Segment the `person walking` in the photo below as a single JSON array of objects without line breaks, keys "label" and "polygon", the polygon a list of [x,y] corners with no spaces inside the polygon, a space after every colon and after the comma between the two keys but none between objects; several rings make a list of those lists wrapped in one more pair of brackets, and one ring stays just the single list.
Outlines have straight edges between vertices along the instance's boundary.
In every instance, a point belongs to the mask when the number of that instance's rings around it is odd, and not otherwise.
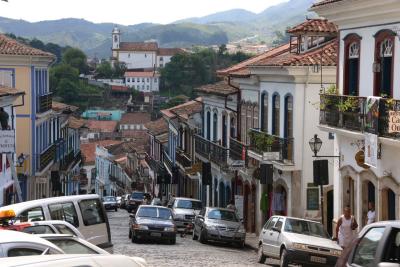
[{"label": "person walking", "polygon": [[337,243],[344,249],[349,246],[354,238],[354,230],[358,229],[358,224],[353,215],[351,215],[351,210],[350,206],[346,206],[343,214],[339,219],[336,228],[336,238],[334,238],[334,240],[339,242]]},{"label": "person walking", "polygon": [[227,209],[230,209],[235,211],[236,213],[236,207],[234,203],[234,200],[231,200],[227,206]]},{"label": "person walking", "polygon": [[374,202],[369,202],[368,205],[368,211],[366,219],[366,225],[368,225],[375,222],[376,220],[376,215]]}]

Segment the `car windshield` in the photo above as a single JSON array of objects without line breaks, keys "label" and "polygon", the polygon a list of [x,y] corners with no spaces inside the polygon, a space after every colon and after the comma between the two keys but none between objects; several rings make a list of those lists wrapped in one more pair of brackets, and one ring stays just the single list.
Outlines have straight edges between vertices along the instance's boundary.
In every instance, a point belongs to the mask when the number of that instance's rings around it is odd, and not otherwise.
[{"label": "car windshield", "polygon": [[221,210],[215,209],[217,210],[211,210],[208,214],[208,218],[211,219],[229,221],[238,222],[238,219],[234,211]]},{"label": "car windshield", "polygon": [[170,210],[165,208],[149,207],[140,207],[136,215],[138,217],[146,217],[160,219],[168,220],[172,219],[172,214]]},{"label": "car windshield", "polygon": [[105,202],[111,202],[116,201],[116,198],[114,197],[104,197],[103,200]]},{"label": "car windshield", "polygon": [[285,225],[284,230],[287,232],[299,234],[315,236],[316,237],[329,238],[329,237],[328,233],[324,230],[322,224],[316,222],[312,222],[303,220],[293,219],[287,219]]},{"label": "car windshield", "polygon": [[177,205],[176,203],[176,208],[187,209],[201,210],[202,208],[202,202],[198,201],[188,200],[178,200]]},{"label": "car windshield", "polygon": [[131,199],[144,199],[144,193],[140,192],[135,192],[131,194]]}]

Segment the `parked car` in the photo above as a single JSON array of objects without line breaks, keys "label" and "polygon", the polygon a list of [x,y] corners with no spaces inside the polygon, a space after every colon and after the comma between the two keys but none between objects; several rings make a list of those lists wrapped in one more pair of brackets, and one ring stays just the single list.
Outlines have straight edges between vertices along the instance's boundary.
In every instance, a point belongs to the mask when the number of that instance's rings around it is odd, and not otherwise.
[{"label": "parked car", "polygon": [[111,234],[108,219],[106,213],[99,196],[94,195],[81,195],[58,197],[49,198],[23,202],[6,206],[0,207],[0,213],[9,213],[12,224],[37,221],[54,220],[63,220],[69,222],[77,228],[86,240],[112,253]]},{"label": "parked car", "polygon": [[241,221],[233,210],[222,208],[203,208],[201,212],[195,218],[193,232],[193,240],[199,239],[201,243],[205,243],[210,240],[230,243],[231,244],[236,244],[243,248],[245,246],[245,242],[246,232]]},{"label": "parked car", "polygon": [[194,220],[196,215],[202,210],[202,203],[200,200],[188,198],[183,198],[179,197],[171,200],[167,207],[172,208],[174,220],[177,227],[178,231],[186,231],[189,224],[193,224],[193,220]]},{"label": "parked car", "polygon": [[64,253],[69,254],[109,254],[108,252],[82,239],[78,237],[72,235],[56,234],[43,234],[38,236],[52,243],[61,249]]},{"label": "parked car", "polygon": [[344,250],[338,261],[336,266],[340,267],[345,266],[347,267],[352,266],[362,266],[369,267],[367,266],[388,267],[400,267],[400,221],[382,221],[365,226],[355,239],[353,240],[352,245]]},{"label": "parked car", "polygon": [[112,196],[106,196],[101,200],[103,200],[103,204],[106,210],[111,210],[118,211],[118,205],[116,197]]},{"label": "parked car", "polygon": [[121,199],[121,203],[120,208],[122,209],[126,209],[130,196],[130,194],[126,194],[122,196]]},{"label": "parked car", "polygon": [[14,266],[23,267],[61,267],[89,266],[104,267],[146,267],[147,265],[146,261],[142,258],[136,257],[130,257],[122,255],[110,255],[112,254],[104,255],[93,254],[87,255],[73,255],[60,254],[56,255],[28,256],[22,257],[4,258],[0,258],[0,266],[5,267],[16,267]]},{"label": "parked car", "polygon": [[338,258],[342,254],[342,249],[337,243],[332,241],[328,234],[324,229],[321,223],[303,219],[280,216],[273,216],[268,221],[263,228],[259,238],[258,263],[264,263],[267,257],[280,259],[280,266],[285,267],[291,264],[300,264],[304,266],[335,266]]},{"label": "parked car", "polygon": [[139,206],[143,204],[145,195],[143,192],[133,192],[130,196],[127,206],[127,210],[130,214],[131,212],[135,213],[136,212]]},{"label": "parked car", "polygon": [[120,196],[116,197],[116,199],[118,208],[120,208],[121,204],[122,198],[123,197]]},{"label": "parked car", "polygon": [[152,202],[151,200],[151,205],[159,206],[163,206],[162,205],[161,199],[157,198],[153,198]]},{"label": "parked car", "polygon": [[2,228],[10,230],[15,230],[31,234],[68,234],[76,236],[80,238],[84,239],[84,236],[80,233],[78,229],[71,224],[65,221],[56,220],[52,220],[48,221],[40,221],[23,223],[19,223]]},{"label": "parked car", "polygon": [[138,240],[167,240],[172,244],[176,244],[176,227],[174,223],[172,215],[172,211],[168,208],[157,206],[145,205],[141,205],[138,209],[135,215],[131,214],[130,216],[129,229],[129,238],[131,238],[132,242],[136,242]]},{"label": "parked car", "polygon": [[[33,255],[52,254],[65,254],[59,247],[48,241],[39,237],[39,236],[20,232],[16,231],[6,230],[0,230],[0,257],[13,257]],[[4,265],[0,264],[3,267]]]}]

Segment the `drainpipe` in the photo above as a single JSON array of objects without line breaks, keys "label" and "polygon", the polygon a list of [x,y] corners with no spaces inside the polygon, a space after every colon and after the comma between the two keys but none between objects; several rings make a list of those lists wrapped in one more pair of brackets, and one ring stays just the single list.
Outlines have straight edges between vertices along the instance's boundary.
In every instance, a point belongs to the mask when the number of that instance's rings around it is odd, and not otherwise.
[{"label": "drainpipe", "polygon": [[237,95],[238,95],[237,104],[237,131],[236,129],[237,133],[236,132],[237,138],[240,142],[241,140],[241,133],[240,135],[241,123],[240,117],[241,111],[241,104],[240,106],[241,98],[241,92],[240,88],[236,86],[231,83],[231,77],[229,74],[228,79],[228,85],[238,90]]}]

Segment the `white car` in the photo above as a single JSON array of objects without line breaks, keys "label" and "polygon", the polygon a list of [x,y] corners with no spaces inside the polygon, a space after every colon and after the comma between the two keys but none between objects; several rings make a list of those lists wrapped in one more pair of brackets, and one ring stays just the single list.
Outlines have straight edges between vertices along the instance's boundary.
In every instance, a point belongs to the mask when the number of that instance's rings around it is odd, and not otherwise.
[{"label": "white car", "polygon": [[342,249],[337,243],[332,241],[328,234],[324,229],[322,224],[318,222],[296,218],[281,216],[273,216],[268,221],[263,228],[259,238],[258,263],[264,263],[267,257],[280,259],[280,267],[286,267],[290,264],[300,264],[304,266],[334,266],[341,254]]},{"label": "white car", "polygon": [[120,255],[110,255],[112,254],[104,255],[67,255],[54,255],[32,256],[21,257],[7,258],[0,259],[0,266],[3,267],[69,267],[83,266],[104,267],[145,267],[148,265],[144,259],[136,257],[131,257]]},{"label": "white car", "polygon": [[[54,254],[64,254],[64,252],[57,246],[47,240],[43,239],[38,236],[15,231],[5,230],[0,230],[0,257],[8,257],[27,256],[31,255]],[[2,267],[5,265],[0,264]]]}]

